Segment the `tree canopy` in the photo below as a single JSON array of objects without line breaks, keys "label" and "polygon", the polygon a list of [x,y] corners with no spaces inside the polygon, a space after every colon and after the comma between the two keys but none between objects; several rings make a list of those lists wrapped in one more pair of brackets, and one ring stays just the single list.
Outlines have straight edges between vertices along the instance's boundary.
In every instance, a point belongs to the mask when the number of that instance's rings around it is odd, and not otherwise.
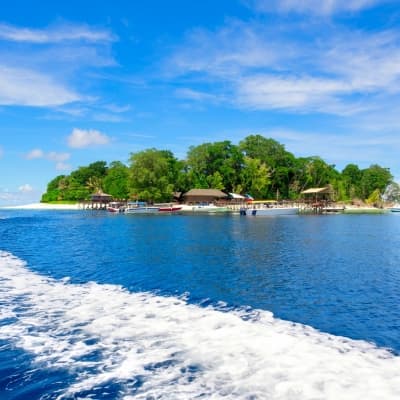
[{"label": "tree canopy", "polygon": [[[334,189],[336,200],[348,200],[356,198],[375,203],[386,192],[391,194],[385,197],[395,197],[393,178],[389,169],[375,164],[362,170],[355,164],[348,164],[341,172],[318,156],[302,157],[297,158],[276,140],[258,135],[250,135],[236,145],[227,140],[191,146],[188,150],[186,158],[182,160],[177,159],[171,151],[152,148],[130,154],[128,166],[117,160],[107,165],[106,161],[97,161],[86,166],[81,166],[67,175],[59,175],[49,182],[46,193],[42,195],[42,201],[69,200],[88,200],[91,194],[101,190],[118,199],[135,199],[153,202],[171,201],[174,192],[185,192],[192,188],[215,188],[226,192],[249,193],[255,198],[274,199],[298,199],[301,191],[311,187],[321,187],[329,185]],[[391,192],[386,191],[391,187]]]}]

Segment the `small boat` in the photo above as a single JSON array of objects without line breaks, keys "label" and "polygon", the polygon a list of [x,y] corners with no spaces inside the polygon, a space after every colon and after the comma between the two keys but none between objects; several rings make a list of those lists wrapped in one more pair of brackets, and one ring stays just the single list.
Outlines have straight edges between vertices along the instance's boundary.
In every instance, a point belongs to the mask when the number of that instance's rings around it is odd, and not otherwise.
[{"label": "small boat", "polygon": [[159,212],[162,213],[175,213],[181,211],[182,207],[177,205],[172,205],[170,206],[165,206],[159,207]]},{"label": "small boat", "polygon": [[124,210],[124,213],[131,214],[151,214],[158,213],[159,211],[159,207],[155,206],[147,205],[147,203],[145,202],[141,202],[135,201],[137,202],[128,202],[128,203]]},{"label": "small boat", "polygon": [[107,206],[107,211],[113,213],[119,213],[123,211],[122,204],[118,202],[110,202]]},{"label": "small boat", "polygon": [[247,216],[268,216],[291,215],[295,215],[299,213],[299,207],[295,206],[281,205],[276,202],[266,200],[268,201],[253,201],[249,203],[249,205],[240,209],[240,215]]},{"label": "small boat", "polygon": [[179,210],[183,213],[221,213],[230,212],[229,208],[221,206],[217,206],[212,203],[199,203],[201,204],[196,204],[192,205],[184,204],[181,205],[181,210]]},{"label": "small boat", "polygon": [[388,209],[392,212],[400,212],[400,205],[397,206],[397,205]]}]

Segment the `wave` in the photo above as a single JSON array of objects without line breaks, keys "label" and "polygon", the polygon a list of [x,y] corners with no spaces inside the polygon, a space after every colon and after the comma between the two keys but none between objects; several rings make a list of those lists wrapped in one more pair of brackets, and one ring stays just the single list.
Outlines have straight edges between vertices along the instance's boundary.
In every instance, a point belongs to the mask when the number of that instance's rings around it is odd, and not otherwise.
[{"label": "wave", "polygon": [[131,293],[119,286],[92,283],[72,284],[68,278],[56,280],[31,272],[25,262],[6,252],[0,252],[0,339],[30,354],[35,368],[66,371],[72,379],[58,395],[58,399],[78,398],[81,393],[93,393],[114,383],[119,384],[118,399],[186,399],[190,398],[269,399],[400,399],[400,357],[364,341],[358,341],[319,332],[311,327],[277,319],[270,312],[259,310],[222,311],[211,306],[203,307],[187,303],[184,298],[158,296],[151,293]]}]

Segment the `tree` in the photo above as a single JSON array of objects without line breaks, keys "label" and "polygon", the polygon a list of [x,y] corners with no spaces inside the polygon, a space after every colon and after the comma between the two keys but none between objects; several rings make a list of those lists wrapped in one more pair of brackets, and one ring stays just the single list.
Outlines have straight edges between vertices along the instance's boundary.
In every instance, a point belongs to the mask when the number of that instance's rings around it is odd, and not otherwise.
[{"label": "tree", "polygon": [[376,164],[369,166],[369,168],[362,170],[361,182],[360,183],[361,194],[363,199],[367,199],[377,188],[380,193],[384,193],[388,185],[392,183],[393,177],[390,172],[389,168],[383,168]]},{"label": "tree", "polygon": [[129,177],[129,168],[121,162],[115,161],[110,164],[105,177],[103,180],[103,187],[105,192],[111,195],[116,199],[127,199],[129,196],[129,189],[128,185]]},{"label": "tree", "polygon": [[260,135],[250,135],[240,142],[239,145],[240,150],[248,157],[259,160],[268,167],[270,181],[268,195],[270,197],[275,197],[278,193],[288,198],[290,194],[290,184],[295,175],[294,169],[296,164],[294,155],[286,150],[284,146],[272,138],[266,138]]},{"label": "tree", "polygon": [[41,200],[43,202],[48,202],[60,200],[62,187],[62,182],[65,181],[66,176],[64,175],[59,175],[48,183],[46,193],[43,194]]},{"label": "tree", "polygon": [[361,182],[362,172],[357,165],[353,164],[348,164],[342,171],[341,176],[342,174],[342,180],[345,188],[346,196],[350,199],[356,198],[361,196],[360,186]]},{"label": "tree", "polygon": [[129,182],[129,188],[132,196],[138,199],[152,202],[155,201],[171,201],[174,190],[174,183],[177,176],[177,160],[170,151],[164,150],[159,150],[152,148],[136,153],[131,153],[129,172],[130,177]]},{"label": "tree", "polygon": [[240,178],[239,174],[243,164],[243,156],[238,147],[234,145],[229,141],[222,141],[224,142],[205,143],[201,145],[190,147],[187,156],[187,163],[189,176],[193,187],[200,188],[215,188],[216,181],[221,190],[231,192],[240,182]]},{"label": "tree", "polygon": [[261,160],[248,157],[244,157],[244,166],[241,173],[242,185],[241,185],[243,192],[250,193],[253,197],[258,198],[266,198],[268,190],[270,184],[269,173],[267,166]]}]

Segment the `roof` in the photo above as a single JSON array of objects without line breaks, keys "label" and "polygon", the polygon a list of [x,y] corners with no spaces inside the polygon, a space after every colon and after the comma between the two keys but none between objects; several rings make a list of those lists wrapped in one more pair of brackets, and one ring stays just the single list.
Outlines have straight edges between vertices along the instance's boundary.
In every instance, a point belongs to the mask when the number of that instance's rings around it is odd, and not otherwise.
[{"label": "roof", "polygon": [[218,198],[223,198],[227,197],[227,194],[217,189],[192,189],[190,190],[183,195],[186,196],[210,196]]},{"label": "roof", "polygon": [[301,194],[309,194],[326,193],[330,193],[331,191],[332,190],[328,187],[325,187],[321,188],[310,188],[301,192]]}]

